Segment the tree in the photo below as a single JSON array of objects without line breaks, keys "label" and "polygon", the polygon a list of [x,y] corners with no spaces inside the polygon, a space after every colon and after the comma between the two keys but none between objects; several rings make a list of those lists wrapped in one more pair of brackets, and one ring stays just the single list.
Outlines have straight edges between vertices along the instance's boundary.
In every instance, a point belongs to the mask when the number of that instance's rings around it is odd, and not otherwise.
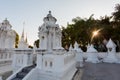
[{"label": "tree", "polygon": [[93,29],[94,29],[96,25],[96,21],[93,17],[93,13],[87,20],[87,18],[81,19],[83,18],[77,17],[72,19],[73,24],[68,24],[66,28],[62,28],[62,32],[63,36],[62,37],[62,43],[64,48],[67,44],[69,46],[71,43],[73,45],[75,42],[76,41],[82,46],[84,46],[88,44],[89,43],[90,43],[91,36],[92,34],[91,33]]},{"label": "tree", "polygon": [[35,42],[34,40],[34,46],[35,44],[38,49],[39,47],[39,40],[38,38]]},{"label": "tree", "polygon": [[113,15],[114,20],[120,22],[120,4],[116,4],[115,8],[115,12],[112,13]]},{"label": "tree", "polygon": [[15,48],[18,48],[19,38],[19,36],[17,32],[15,30],[14,32],[16,33],[15,44]]}]

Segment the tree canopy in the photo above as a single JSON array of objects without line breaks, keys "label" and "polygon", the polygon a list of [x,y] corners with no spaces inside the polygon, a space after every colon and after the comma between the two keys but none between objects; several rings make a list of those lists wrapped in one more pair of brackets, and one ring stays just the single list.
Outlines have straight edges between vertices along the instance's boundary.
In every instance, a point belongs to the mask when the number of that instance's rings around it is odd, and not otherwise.
[{"label": "tree canopy", "polygon": [[[73,45],[75,42],[76,41],[78,42],[80,46],[85,46],[89,43],[98,44],[102,44],[104,40],[107,40],[111,38],[116,42],[116,41],[120,41],[120,4],[117,4],[115,8],[115,12],[112,13],[112,16],[108,16],[106,15],[99,18],[101,19],[97,19],[93,18],[94,15],[93,14],[87,19],[88,18],[83,18],[77,17],[72,19],[72,22],[74,23],[68,24],[66,28],[64,27],[62,27],[62,35],[63,33],[62,40],[62,44],[64,48],[67,44],[69,46],[71,44]],[[95,30],[99,30],[99,32],[92,40],[93,35],[93,31],[97,31]]]}]

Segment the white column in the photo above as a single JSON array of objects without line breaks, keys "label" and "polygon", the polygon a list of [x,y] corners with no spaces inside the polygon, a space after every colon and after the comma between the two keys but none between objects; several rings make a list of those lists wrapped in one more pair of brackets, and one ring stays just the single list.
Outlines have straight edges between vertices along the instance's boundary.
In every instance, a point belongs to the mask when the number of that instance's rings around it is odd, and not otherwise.
[{"label": "white column", "polygon": [[14,69],[16,65],[16,58],[17,54],[15,53],[14,53],[13,57],[12,61],[13,59],[12,65]]},{"label": "white column", "polygon": [[52,42],[52,36],[50,31],[49,30],[48,41],[48,51],[51,52],[52,48],[52,44],[51,46]]},{"label": "white column", "polygon": [[28,53],[29,54],[24,54],[23,62],[23,66],[28,66],[32,65],[32,61],[31,60],[32,54]]},{"label": "white column", "polygon": [[37,68],[42,69],[43,63],[43,58],[41,54],[37,54]]}]

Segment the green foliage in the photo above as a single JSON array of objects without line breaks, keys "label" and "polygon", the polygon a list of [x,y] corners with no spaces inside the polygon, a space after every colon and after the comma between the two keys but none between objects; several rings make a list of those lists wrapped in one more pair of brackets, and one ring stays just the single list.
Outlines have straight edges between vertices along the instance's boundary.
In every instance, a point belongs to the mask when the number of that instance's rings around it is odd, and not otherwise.
[{"label": "green foliage", "polygon": [[15,48],[18,48],[19,38],[19,36],[17,32],[15,30],[14,32],[16,33],[15,44]]},{"label": "green foliage", "polygon": [[[94,19],[93,17],[93,13],[88,19],[86,18],[83,19],[79,17],[77,17],[73,19],[72,20],[73,24],[68,24],[66,28],[62,28],[62,35],[63,33],[62,40],[62,44],[64,48],[67,44],[69,46],[71,44],[73,45],[76,40],[78,42],[80,46],[85,46],[89,43],[92,43],[97,44],[102,43],[102,42],[104,39],[109,40],[107,39],[112,38],[114,40],[119,40],[120,42],[120,22],[118,22],[119,20],[119,18],[114,18],[118,20],[114,21],[113,22],[112,17],[116,15],[110,16],[104,15],[106,16],[104,16],[99,19]],[[99,33],[97,36],[96,35],[92,41],[91,39],[93,35],[93,31],[98,30],[100,29]],[[120,5],[117,5],[117,12],[113,12],[115,13],[119,13],[120,15]],[[116,17],[118,17],[117,15]]]},{"label": "green foliage", "polygon": [[33,46],[29,45],[28,47],[32,49],[33,49]]},{"label": "green foliage", "polygon": [[113,14],[114,20],[120,22],[120,4],[116,4],[115,11],[114,13],[113,11]]},{"label": "green foliage", "polygon": [[34,42],[34,46],[35,44],[38,49],[39,47],[39,39],[38,39]]}]

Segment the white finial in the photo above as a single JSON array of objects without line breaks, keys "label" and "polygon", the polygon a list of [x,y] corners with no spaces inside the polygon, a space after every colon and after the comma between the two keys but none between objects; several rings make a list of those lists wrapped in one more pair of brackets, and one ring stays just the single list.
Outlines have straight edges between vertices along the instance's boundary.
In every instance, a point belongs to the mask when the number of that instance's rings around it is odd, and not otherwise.
[{"label": "white finial", "polygon": [[7,20],[7,18],[4,19]]},{"label": "white finial", "polygon": [[107,48],[115,48],[116,46],[116,45],[111,39],[111,37],[106,45]]},{"label": "white finial", "polygon": [[51,11],[49,11],[49,14],[51,14]]}]

